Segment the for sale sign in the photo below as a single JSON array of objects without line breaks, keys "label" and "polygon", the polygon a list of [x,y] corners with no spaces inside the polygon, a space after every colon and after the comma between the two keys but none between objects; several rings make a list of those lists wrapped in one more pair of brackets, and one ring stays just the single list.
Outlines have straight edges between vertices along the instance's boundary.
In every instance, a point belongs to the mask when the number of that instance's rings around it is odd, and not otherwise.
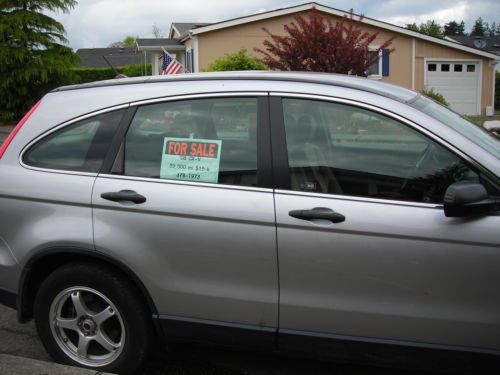
[{"label": "for sale sign", "polygon": [[165,137],[164,142],[161,166],[160,177],[164,179],[169,179],[204,182],[218,182],[221,148],[222,144],[221,140],[192,139],[188,138],[173,138]]}]

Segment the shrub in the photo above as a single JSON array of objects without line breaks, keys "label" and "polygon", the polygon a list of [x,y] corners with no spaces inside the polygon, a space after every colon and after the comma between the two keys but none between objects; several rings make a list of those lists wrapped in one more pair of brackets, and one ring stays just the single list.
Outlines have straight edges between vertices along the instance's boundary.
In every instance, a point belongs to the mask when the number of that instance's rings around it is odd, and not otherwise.
[{"label": "shrub", "polygon": [[449,104],[446,100],[443,95],[437,92],[435,92],[432,88],[429,90],[423,90],[422,93],[424,95],[446,106],[449,106]]},{"label": "shrub", "polygon": [[227,54],[221,58],[214,61],[205,71],[233,71],[256,70],[267,70],[267,67],[257,59],[249,55],[248,54],[246,49],[242,49],[238,52],[233,54]]}]

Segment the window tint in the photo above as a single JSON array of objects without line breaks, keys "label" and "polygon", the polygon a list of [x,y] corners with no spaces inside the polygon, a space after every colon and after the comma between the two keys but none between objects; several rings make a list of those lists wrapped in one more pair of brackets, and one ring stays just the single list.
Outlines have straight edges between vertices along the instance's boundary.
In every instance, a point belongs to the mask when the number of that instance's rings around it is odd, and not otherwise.
[{"label": "window tint", "polygon": [[359,108],[346,105],[327,102],[295,99],[284,99],[283,103],[291,184],[293,190],[368,197],[431,203],[442,203],[445,189],[451,184],[460,180],[478,181],[478,175],[468,168],[463,161],[450,152],[419,133],[396,121],[381,115]]},{"label": "window tint", "polygon": [[139,107],[126,136],[124,152],[124,174],[132,176],[251,186],[257,186],[257,98],[218,98],[216,99],[203,99],[169,102]]},{"label": "window tint", "polygon": [[122,110],[107,113],[83,120],[68,126],[44,138],[29,149],[24,155],[23,160],[26,164],[42,168],[76,171],[97,173],[101,167],[112,139],[123,115],[124,111]]}]

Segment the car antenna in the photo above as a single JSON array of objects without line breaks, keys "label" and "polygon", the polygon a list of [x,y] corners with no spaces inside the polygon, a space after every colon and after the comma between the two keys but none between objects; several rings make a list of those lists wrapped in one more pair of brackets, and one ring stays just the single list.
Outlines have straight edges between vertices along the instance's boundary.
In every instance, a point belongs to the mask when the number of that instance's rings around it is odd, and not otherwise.
[{"label": "car antenna", "polygon": [[127,76],[122,74],[118,72],[106,57],[107,56],[102,55],[103,58],[113,71],[116,74],[115,79],[124,78],[128,78]]}]

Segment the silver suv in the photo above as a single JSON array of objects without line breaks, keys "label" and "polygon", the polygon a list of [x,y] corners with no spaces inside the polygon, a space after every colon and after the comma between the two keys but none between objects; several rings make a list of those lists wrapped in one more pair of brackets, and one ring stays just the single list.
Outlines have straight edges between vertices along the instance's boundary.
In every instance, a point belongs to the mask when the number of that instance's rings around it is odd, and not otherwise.
[{"label": "silver suv", "polygon": [[170,341],[194,341],[281,351],[308,352],[325,357],[377,359],[383,363],[396,361],[395,348],[404,347],[415,353],[477,354],[484,358],[500,359],[500,141],[444,107],[410,90],[366,79],[323,74],[268,73],[252,72],[124,79],[60,88],[46,95],[21,122],[0,149],[0,302],[17,309],[21,323],[33,318],[47,350],[56,361],[112,372],[133,373],[141,365],[155,336]]}]

